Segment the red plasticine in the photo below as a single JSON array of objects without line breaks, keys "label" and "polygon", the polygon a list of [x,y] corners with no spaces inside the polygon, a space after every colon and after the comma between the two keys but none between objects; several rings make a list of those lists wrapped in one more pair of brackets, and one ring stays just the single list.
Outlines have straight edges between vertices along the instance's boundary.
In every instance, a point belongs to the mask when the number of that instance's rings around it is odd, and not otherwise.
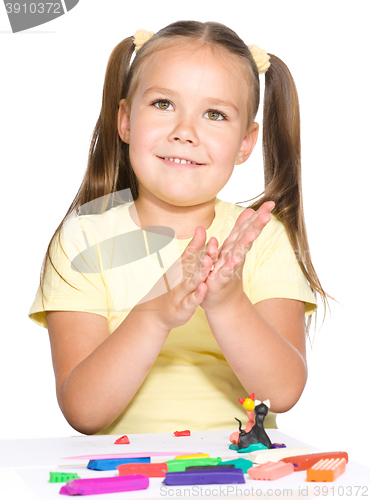
[{"label": "red plasticine", "polygon": [[168,472],[168,468],[167,463],[137,463],[133,464],[124,464],[117,466],[119,472],[119,476],[129,475],[136,474],[141,474],[148,477],[165,477],[165,473]]},{"label": "red plasticine", "polygon": [[115,444],[130,444],[129,437],[128,439],[127,435],[125,435],[119,438],[115,441]]},{"label": "red plasticine", "polygon": [[294,463],[294,471],[301,471],[309,469],[320,460],[323,459],[340,458],[344,458],[348,462],[348,452],[320,452],[318,453],[314,453],[305,455],[288,457],[281,459],[287,463]]},{"label": "red plasticine", "polygon": [[186,430],[184,431],[175,431],[174,434],[176,437],[185,436],[190,436],[190,430]]}]

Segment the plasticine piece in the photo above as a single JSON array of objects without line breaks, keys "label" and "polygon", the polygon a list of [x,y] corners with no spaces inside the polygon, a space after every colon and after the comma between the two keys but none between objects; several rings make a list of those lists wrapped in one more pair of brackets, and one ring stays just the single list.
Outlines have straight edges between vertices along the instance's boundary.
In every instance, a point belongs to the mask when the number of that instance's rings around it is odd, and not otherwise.
[{"label": "plasticine piece", "polygon": [[237,449],[238,454],[239,453],[250,453],[261,450],[268,450],[268,448],[264,445],[261,443],[254,443],[256,444],[252,444],[246,448],[243,448]]},{"label": "plasticine piece", "polygon": [[220,457],[216,458],[211,458],[193,459],[177,460],[179,459],[171,460],[167,461],[168,468],[168,472],[176,472],[185,471],[187,466],[206,465],[216,465],[221,462],[221,458]]},{"label": "plasticine piece", "polygon": [[72,479],[80,479],[80,477],[75,473],[52,472],[51,472],[50,473],[50,477],[49,482],[52,483],[61,483],[66,482]]},{"label": "plasticine piece", "polygon": [[235,465],[225,465],[219,464],[218,465],[214,465],[194,466],[190,466],[186,467],[185,471],[198,470],[206,470],[231,469],[229,468],[235,469]]},{"label": "plasticine piece", "polygon": [[186,436],[190,436],[190,430],[186,430],[184,431],[175,431],[174,434],[176,437]]},{"label": "plasticine piece", "polygon": [[163,483],[167,485],[187,485],[210,484],[234,484],[245,483],[243,471],[239,469],[233,469],[218,470],[189,471],[175,472],[168,472],[165,477]]},{"label": "plasticine piece", "polygon": [[322,452],[318,453],[314,453],[306,455],[288,457],[281,460],[287,463],[293,463],[295,466],[294,471],[301,471],[309,469],[313,465],[322,459],[333,458],[344,458],[348,462],[348,452]]},{"label": "plasticine piece", "polygon": [[268,462],[263,465],[255,466],[249,469],[248,474],[250,478],[257,480],[275,480],[293,473],[294,469],[293,464],[289,463],[285,463],[281,461],[276,462]]},{"label": "plasticine piece", "polygon": [[230,465],[234,465],[236,469],[237,468],[242,470],[244,474],[248,472],[248,471],[253,465],[253,463],[249,460],[241,458],[237,458],[239,459],[235,459],[226,461],[222,461],[219,465],[223,465],[225,464]]},{"label": "plasticine piece", "polygon": [[238,446],[233,444],[229,445],[229,449],[237,451],[239,453],[249,453],[260,450],[267,450],[268,448],[264,445],[260,443],[256,443],[251,445],[246,448],[238,448]]},{"label": "plasticine piece", "polygon": [[127,435],[125,435],[121,437],[116,440],[114,444],[130,444],[130,443],[129,439]]},{"label": "plasticine piece", "polygon": [[281,448],[286,448],[286,445],[281,443],[272,443],[272,449]]},{"label": "plasticine piece", "polygon": [[136,474],[140,474],[144,475],[148,477],[165,477],[165,473],[168,471],[168,467],[166,463],[137,463],[135,464],[124,464],[117,466],[119,472],[119,476],[123,476]]},{"label": "plasticine piece", "polygon": [[122,464],[131,463],[150,463],[151,460],[149,456],[144,458],[126,458],[108,459],[94,460],[90,460],[87,466],[88,469],[95,470],[105,471],[110,470],[116,470],[117,466]]},{"label": "plasticine piece", "polygon": [[332,482],[339,476],[345,472],[346,464],[346,458],[337,458],[335,459],[323,459],[318,462],[309,469],[307,471],[307,481],[319,481]]},{"label": "plasticine piece", "polygon": [[265,403],[260,403],[254,408],[255,414],[255,423],[249,432],[244,431],[241,427],[242,425],[239,419],[235,418],[239,423],[239,438],[237,444],[239,448],[248,448],[251,444],[260,443],[264,444],[268,449],[272,448],[272,444],[264,428],[264,420],[268,413],[268,407]]},{"label": "plasticine piece", "polygon": [[269,462],[275,462],[283,460],[283,458],[301,455],[305,455],[309,453],[309,449],[305,447],[285,447],[287,448],[276,449],[272,449],[256,451],[250,454],[248,458],[255,464],[263,464]]},{"label": "plasticine piece", "polygon": [[[239,398],[239,402],[245,409],[247,414],[248,420],[245,429],[244,429],[246,433],[249,433],[255,423],[255,417],[254,412],[255,404],[254,400],[255,398],[255,393],[252,393],[249,397],[245,399]],[[231,434],[229,439],[231,443],[236,444],[238,443],[240,431],[236,431]]]},{"label": "plasticine piece", "polygon": [[192,454],[190,455],[183,455],[175,456],[175,459],[191,459],[206,458],[210,458],[210,455],[208,454]]},{"label": "plasticine piece", "polygon": [[62,487],[59,493],[72,496],[77,495],[90,495],[139,490],[147,489],[149,485],[149,478],[143,475],[136,474],[138,475],[124,476],[120,476],[104,478],[80,479],[73,480]]}]

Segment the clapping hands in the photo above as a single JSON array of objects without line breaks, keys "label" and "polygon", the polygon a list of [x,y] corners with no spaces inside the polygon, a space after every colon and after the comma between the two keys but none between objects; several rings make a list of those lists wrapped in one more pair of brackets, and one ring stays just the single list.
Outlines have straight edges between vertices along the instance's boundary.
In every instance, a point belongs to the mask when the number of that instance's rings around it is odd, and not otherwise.
[{"label": "clapping hands", "polygon": [[253,243],[260,234],[271,218],[270,214],[276,204],[273,201],[265,202],[257,211],[249,208],[244,210],[238,218],[233,229],[219,249],[217,238],[211,237],[206,248],[206,253],[213,262],[213,267],[209,273],[205,283],[209,288],[201,304],[202,308],[208,313],[220,312],[222,308],[227,306],[230,301],[235,301],[239,295],[243,294],[242,273],[246,255],[251,248]]}]

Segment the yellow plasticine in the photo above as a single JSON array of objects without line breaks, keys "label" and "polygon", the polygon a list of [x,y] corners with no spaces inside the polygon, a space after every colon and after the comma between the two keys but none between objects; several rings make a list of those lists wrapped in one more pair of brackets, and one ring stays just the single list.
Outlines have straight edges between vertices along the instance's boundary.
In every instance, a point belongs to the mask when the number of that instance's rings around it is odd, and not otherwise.
[{"label": "yellow plasticine", "polygon": [[193,459],[206,458],[210,458],[210,455],[208,454],[194,454],[192,455],[185,455],[175,456],[175,459]]}]

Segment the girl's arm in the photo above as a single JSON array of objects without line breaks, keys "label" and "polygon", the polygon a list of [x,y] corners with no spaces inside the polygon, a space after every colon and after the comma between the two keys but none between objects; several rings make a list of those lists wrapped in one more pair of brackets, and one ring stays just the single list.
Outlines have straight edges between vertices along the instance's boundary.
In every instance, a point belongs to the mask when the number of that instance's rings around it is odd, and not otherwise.
[{"label": "girl's arm", "polygon": [[304,389],[307,377],[307,370],[305,348],[305,304],[300,301],[280,298],[264,300],[253,306],[248,297],[244,294],[234,303],[228,303],[224,309],[221,305],[218,313],[206,313],[210,327],[228,363],[248,393],[255,392],[258,399],[262,400],[270,399],[272,412],[287,412],[299,399]]},{"label": "girl's arm", "polygon": [[204,228],[198,228],[194,237],[182,255],[183,278],[181,283],[163,295],[135,306],[121,324],[113,333],[109,334],[107,318],[92,313],[52,311],[46,313],[47,325],[49,331],[58,402],[63,413],[70,425],[80,432],[87,434],[93,434],[106,428],[126,407],[144,380],[157,357],[171,329],[187,322],[203,299],[207,291],[207,287],[204,283],[212,266],[212,260],[205,253],[204,245],[206,236]]},{"label": "girl's arm", "polygon": [[206,281],[209,289],[205,298],[201,305],[205,311],[210,327],[226,359],[248,393],[255,392],[259,400],[269,399],[271,403],[271,410],[277,412],[287,411],[297,402],[305,386],[307,375],[305,348],[305,304],[300,301],[285,299],[271,299],[262,301],[253,306],[243,290],[242,273],[246,254],[271,217],[269,212],[274,208],[274,202],[267,202],[256,212],[250,209],[245,210],[239,217],[232,232],[218,252],[216,239],[211,239],[208,245],[208,253],[214,260],[218,257],[213,270]]},{"label": "girl's arm", "polygon": [[155,361],[168,335],[168,331],[158,327],[154,313],[147,311],[143,313],[134,308],[121,325],[109,336],[107,318],[92,313],[52,311],[46,313],[47,325],[49,332],[56,383],[56,392],[59,405],[69,424],[81,433],[92,434],[101,431],[111,423],[128,404],[144,380],[149,370]]}]

